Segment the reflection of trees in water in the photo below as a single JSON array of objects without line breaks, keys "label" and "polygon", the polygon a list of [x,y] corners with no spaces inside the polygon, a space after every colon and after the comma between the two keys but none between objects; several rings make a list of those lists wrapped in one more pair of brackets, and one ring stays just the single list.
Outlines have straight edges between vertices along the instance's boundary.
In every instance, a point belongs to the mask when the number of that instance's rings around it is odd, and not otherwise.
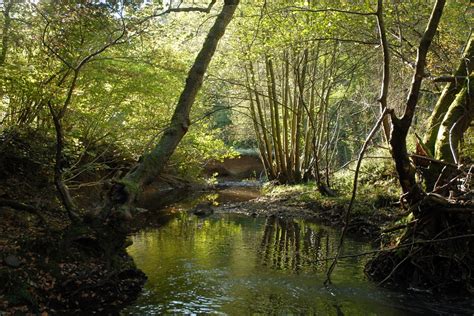
[{"label": "reflection of trees in water", "polygon": [[298,271],[304,268],[310,269],[314,271],[321,271],[325,269],[326,261],[319,261],[322,259],[330,256],[330,245],[328,232],[316,226],[293,220],[286,220],[273,217],[269,217],[266,221],[262,240],[260,245],[259,254],[260,261],[265,265],[269,266],[274,269]]}]

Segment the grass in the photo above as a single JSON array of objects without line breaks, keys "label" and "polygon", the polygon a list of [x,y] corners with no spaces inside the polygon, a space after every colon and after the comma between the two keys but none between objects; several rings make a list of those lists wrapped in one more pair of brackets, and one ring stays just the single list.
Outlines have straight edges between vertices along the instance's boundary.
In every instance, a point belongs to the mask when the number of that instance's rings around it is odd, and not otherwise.
[{"label": "grass", "polygon": [[[388,207],[398,200],[401,193],[394,168],[392,163],[385,154],[378,151],[367,155],[379,158],[365,159],[362,163],[359,175],[358,184],[358,188],[354,205],[353,214],[366,215],[372,214],[383,208]],[[314,182],[294,185],[274,185],[269,183],[264,186],[263,191],[265,195],[275,199],[279,198],[286,199],[290,202],[315,202],[326,205],[342,205],[347,207],[350,202],[353,186],[355,163],[352,163],[345,169],[335,173],[330,180],[332,187],[337,193],[337,197],[327,197],[318,192],[317,188]]]}]

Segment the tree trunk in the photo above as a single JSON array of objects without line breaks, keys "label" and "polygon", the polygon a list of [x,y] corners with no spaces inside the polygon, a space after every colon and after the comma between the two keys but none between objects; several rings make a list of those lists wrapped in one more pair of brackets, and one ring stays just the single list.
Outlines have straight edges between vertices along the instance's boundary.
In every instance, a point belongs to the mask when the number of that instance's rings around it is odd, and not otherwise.
[{"label": "tree trunk", "polygon": [[251,89],[250,78],[246,67],[245,72],[246,76],[247,92],[249,96],[250,106],[250,111],[254,129],[256,136],[261,159],[265,168],[266,174],[269,179],[269,174],[272,168],[272,167],[268,158],[268,154],[265,149],[266,144],[263,136],[261,136],[266,134],[264,127],[260,123],[255,106],[255,103],[253,97],[253,93]]},{"label": "tree trunk", "polygon": [[4,4],[4,9],[3,13],[4,17],[4,21],[2,29],[2,48],[0,52],[0,66],[3,66],[6,60],[6,58],[9,46],[10,34],[10,30],[12,18],[11,19],[10,12],[14,4],[14,0],[9,0],[11,1],[5,1]]},{"label": "tree trunk", "polygon": [[[276,179],[276,173],[275,166],[273,162],[273,147],[269,137],[268,136],[268,130],[259,95],[252,63],[249,63],[250,76],[251,82],[254,88],[255,101],[257,109],[258,119],[256,122],[259,128],[261,128],[263,141],[265,146],[266,152],[261,152],[261,154],[266,156],[266,160],[268,161],[268,168],[266,171],[270,179]],[[252,96],[249,97],[252,98]]]},{"label": "tree trunk", "polygon": [[457,69],[454,75],[455,80],[448,83],[445,87],[433,110],[433,112],[429,120],[427,133],[425,135],[424,140],[424,144],[429,151],[429,153],[434,157],[436,141],[438,137],[440,127],[444,117],[457,95],[465,85],[469,75],[471,74],[474,69],[474,35],[471,34]]},{"label": "tree trunk", "polygon": [[[415,169],[411,164],[407,154],[406,138],[414,116],[423,77],[427,53],[437,29],[446,1],[437,0],[434,7],[426,29],[419,44],[417,60],[410,92],[403,117],[399,118],[391,110],[392,130],[390,143],[400,182],[408,208],[413,214],[415,221],[406,226],[404,233],[391,242],[389,249],[382,250],[366,264],[365,271],[369,278],[379,281],[379,285],[389,281],[393,284],[426,289],[430,291],[443,290],[455,288],[472,292],[474,281],[470,270],[474,263],[473,253],[474,253],[472,229],[472,206],[452,202],[439,194],[425,193],[415,178]],[[472,119],[472,99],[468,101],[465,87],[457,96],[444,119],[440,132],[444,139],[450,138],[451,148],[443,150],[448,155],[452,155],[453,147],[457,145],[467,122]]]},{"label": "tree trunk", "polygon": [[459,164],[458,151],[458,147],[464,133],[468,128],[474,117],[474,98],[472,94],[474,87],[474,78],[471,79],[469,88],[465,85],[458,94],[446,113],[439,129],[438,135],[435,146],[435,158],[444,161]]},{"label": "tree trunk", "polygon": [[[387,107],[388,88],[390,81],[390,61],[388,41],[386,35],[385,25],[383,17],[383,0],[378,0],[377,5],[377,9],[376,14],[381,46],[383,54],[383,66],[382,83],[381,88],[380,95],[378,100],[380,104],[380,108],[381,114]],[[390,123],[389,116],[384,116],[383,121],[383,134],[387,144],[389,144],[390,136]]]},{"label": "tree trunk", "polygon": [[277,175],[279,179],[283,179],[283,183],[286,177],[286,173],[284,171],[282,152],[281,139],[280,125],[279,118],[278,103],[276,89],[276,85],[272,62],[267,55],[265,58],[265,65],[267,85],[268,100],[270,112],[271,130],[271,134],[273,142],[273,146],[275,155],[276,169],[278,170]]},{"label": "tree trunk", "polygon": [[225,0],[222,10],[217,17],[206,38],[202,48],[198,54],[193,65],[188,74],[183,92],[181,94],[170,123],[170,127],[166,130],[158,143],[152,151],[144,156],[142,161],[121,180],[113,189],[110,196],[112,204],[123,204],[124,202],[133,203],[137,192],[147,185],[154,181],[161,172],[183,137],[187,132],[190,124],[189,117],[191,108],[202,85],[204,75],[216,50],[219,41],[224,34],[226,29],[232,18],[240,0]]},{"label": "tree trunk", "polygon": [[[398,118],[393,111],[391,112],[392,126],[392,132],[390,141],[393,157],[401,186],[406,199],[409,205],[414,205],[422,199],[423,193],[422,189],[415,179],[415,169],[410,162],[407,150],[406,140],[409,129],[411,126],[419,96],[420,89],[424,74],[424,70],[426,63],[426,58],[429,48],[434,37],[440,21],[446,0],[437,0],[432,12],[426,29],[422,37],[418,48],[416,64],[411,87],[402,118]],[[417,215],[415,209],[415,216]]]},{"label": "tree trunk", "polygon": [[[452,81],[447,84],[436,104],[430,119],[427,132],[424,138],[424,146],[430,156],[436,159],[452,163],[457,163],[457,148],[462,136],[472,119],[473,105],[472,88],[473,90],[473,79],[471,74],[474,68],[474,47],[473,42],[474,36],[471,34]],[[428,169],[423,170],[424,180],[427,190],[432,191],[444,166],[437,163],[431,163]]]}]

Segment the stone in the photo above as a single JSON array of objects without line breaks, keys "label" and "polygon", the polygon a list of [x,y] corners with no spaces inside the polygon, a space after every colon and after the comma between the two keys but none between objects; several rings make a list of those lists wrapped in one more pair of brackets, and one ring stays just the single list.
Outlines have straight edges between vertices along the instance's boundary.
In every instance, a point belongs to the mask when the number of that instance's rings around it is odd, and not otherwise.
[{"label": "stone", "polygon": [[16,256],[12,255],[8,255],[4,260],[5,264],[9,266],[14,268],[18,268],[21,264],[20,260]]}]

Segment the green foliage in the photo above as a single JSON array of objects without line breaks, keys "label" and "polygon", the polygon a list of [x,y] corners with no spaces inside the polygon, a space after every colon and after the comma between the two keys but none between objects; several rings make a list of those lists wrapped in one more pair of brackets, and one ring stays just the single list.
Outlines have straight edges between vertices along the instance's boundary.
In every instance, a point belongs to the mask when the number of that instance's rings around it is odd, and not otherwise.
[{"label": "green foliage", "polygon": [[[381,157],[379,158],[368,158],[364,160],[361,166],[358,184],[358,188],[354,210],[354,214],[363,214],[391,206],[395,202],[399,200],[400,192],[394,167],[385,150],[379,149],[369,151],[367,157]],[[296,202],[314,202],[332,205],[347,205],[351,197],[353,186],[355,161],[347,166],[344,170],[339,171],[334,175],[333,182],[334,188],[337,192],[336,197],[327,197],[320,195],[314,182],[295,185],[275,185],[271,183],[264,185],[263,189],[263,193],[272,198],[281,198]]]},{"label": "green foliage", "polygon": [[[15,19],[10,31],[12,38],[1,76],[0,131],[15,126],[30,129],[40,137],[47,137],[49,145],[54,146],[54,130],[47,104],[50,102],[57,112],[63,106],[72,83],[72,72],[68,66],[75,67],[90,53],[98,50],[120,34],[124,24],[128,31],[127,36],[99,54],[81,68],[66,114],[62,122],[66,144],[64,152],[70,165],[65,170],[65,180],[74,179],[77,174],[92,174],[111,165],[127,164],[140,156],[156,141],[167,126],[175,105],[184,85],[186,74],[198,45],[188,45],[192,41],[200,42],[203,36],[193,36],[191,30],[201,22],[201,18],[191,14],[187,22],[177,21],[174,17],[154,23],[142,21],[151,11],[159,9],[160,3],[145,6],[127,3],[123,20],[119,18],[120,8],[111,4],[93,5],[78,4],[74,1],[56,2],[40,1],[36,7],[20,3],[14,5],[11,14],[23,20],[22,24]],[[221,158],[231,153],[219,138],[221,136],[216,127],[205,120],[194,125],[170,164],[183,175],[197,178],[202,165],[209,159]],[[199,119],[212,108],[212,103],[198,100],[193,111],[193,116]]]},{"label": "green foliage", "polygon": [[188,134],[183,139],[176,151],[172,156],[173,160],[170,164],[179,174],[187,179],[192,179],[197,180],[201,174],[205,164],[211,160],[220,160],[237,156],[237,152],[225,145],[224,141],[219,139],[216,137],[220,130],[212,130],[208,129],[208,124],[201,124],[193,126]]},{"label": "green foliage", "polygon": [[[360,168],[358,180],[358,196],[365,199],[368,195],[373,199],[375,204],[381,206],[392,200],[397,200],[400,193],[395,167],[387,150],[381,149],[374,149],[367,152]],[[341,194],[349,194],[352,192],[356,160],[348,165],[345,169],[338,172],[334,175],[334,188]]]},{"label": "green foliage", "polygon": [[[38,1],[35,7],[29,3],[14,2],[10,12],[11,22],[8,30],[9,41],[1,43],[6,57],[0,69],[0,131],[6,131],[14,127],[31,130],[35,137],[52,142],[54,132],[48,101],[57,110],[64,104],[73,76],[67,65],[76,66],[84,58],[120,34],[124,25],[128,29],[124,38],[95,57],[81,69],[71,102],[62,123],[65,133],[66,179],[72,178],[79,172],[91,173],[108,170],[107,160],[126,164],[142,155],[160,136],[167,125],[183,86],[187,72],[211,22],[205,14],[177,14],[148,20],[149,15],[162,9],[163,1],[153,1],[153,5],[145,5],[140,1],[127,1],[124,9],[114,2],[98,4],[79,4],[75,1]],[[233,153],[230,147],[252,149],[258,148],[249,111],[245,88],[245,67],[249,61],[256,64],[257,77],[264,77],[260,60],[266,56],[279,64],[283,52],[290,50],[297,53],[320,46],[322,52],[311,84],[323,85],[322,70],[331,62],[330,49],[337,39],[338,54],[334,62],[342,64],[340,71],[327,78],[334,84],[329,96],[329,126],[332,151],[329,163],[331,172],[355,157],[365,136],[377,117],[376,102],[379,92],[381,60],[375,18],[370,15],[347,14],[340,10],[368,13],[375,11],[375,1],[257,1],[243,0],[240,5],[241,15],[228,31],[218,55],[213,60],[209,74],[192,112],[192,126],[169,165],[181,174],[197,178],[202,167],[209,159],[221,159]],[[414,60],[416,53],[411,44],[418,40],[424,24],[418,22],[430,16],[430,2],[407,2],[385,3],[386,25],[395,33],[388,37],[393,52],[390,105],[397,110],[403,103],[411,72],[409,64]],[[434,75],[449,73],[456,62],[469,30],[465,9],[469,1],[449,1],[428,62],[427,74]],[[384,159],[364,161],[360,185],[379,187],[390,178],[392,170]],[[422,131],[425,117],[437,98],[437,94],[427,91],[422,94],[419,107],[422,111],[414,126],[414,131]],[[338,173],[331,181],[339,191],[349,191],[352,182],[350,174]],[[471,157],[472,145],[467,136],[463,157]],[[206,5],[202,2],[185,1],[184,5]],[[433,84],[426,81],[426,90],[435,90]],[[8,17],[1,14],[0,23],[3,27]],[[398,32],[402,34],[406,41],[399,43]],[[265,86],[263,79],[258,85]]]}]

